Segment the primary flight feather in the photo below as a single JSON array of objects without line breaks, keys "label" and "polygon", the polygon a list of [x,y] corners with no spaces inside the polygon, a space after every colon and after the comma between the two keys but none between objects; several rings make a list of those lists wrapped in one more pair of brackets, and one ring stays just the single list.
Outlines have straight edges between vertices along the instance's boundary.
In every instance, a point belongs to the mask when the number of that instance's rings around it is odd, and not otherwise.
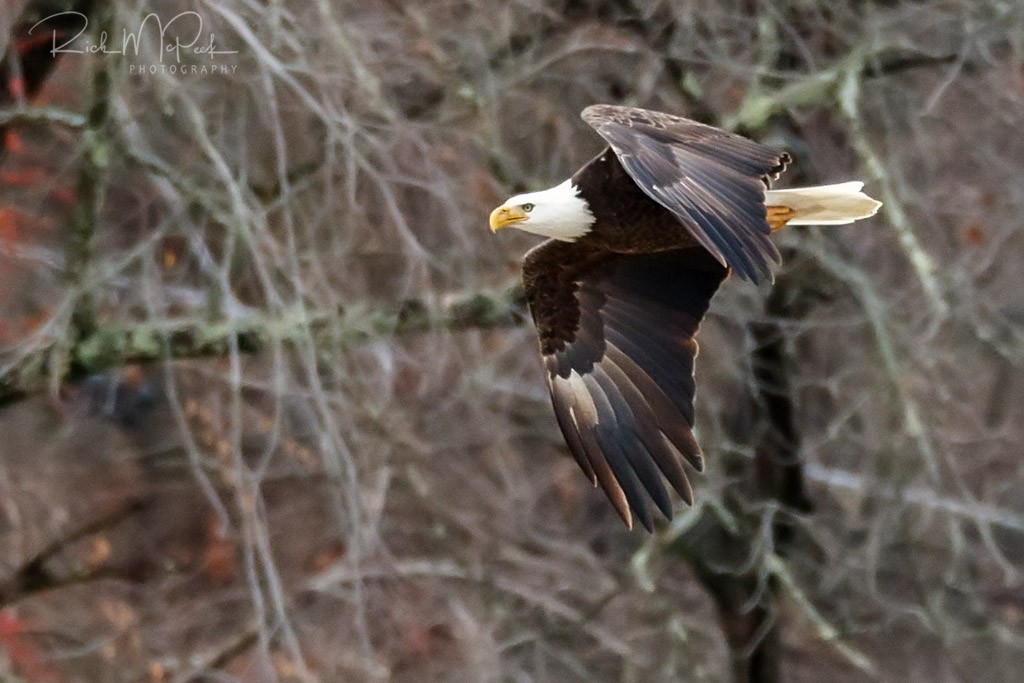
[{"label": "primary flight feather", "polygon": [[861,192],[859,183],[771,191],[770,184],[791,162],[788,154],[725,131],[673,115],[628,107],[597,104],[584,110],[581,117],[602,136],[609,146],[567,180],[551,189],[514,196],[490,214],[491,231],[512,227],[551,238],[526,253],[522,274],[527,301],[536,327],[556,419],[574,458],[594,485],[600,485],[628,527],[635,516],[648,531],[653,527],[648,498],[670,520],[673,509],[662,478],[690,505],[694,499],[682,462],[701,472],[704,462],[694,436],[694,362],[698,348],[694,336],[716,290],[731,270],[754,283],[771,278],[771,266],[780,256],[769,235],[787,224],[843,224],[873,215],[881,204]]}]

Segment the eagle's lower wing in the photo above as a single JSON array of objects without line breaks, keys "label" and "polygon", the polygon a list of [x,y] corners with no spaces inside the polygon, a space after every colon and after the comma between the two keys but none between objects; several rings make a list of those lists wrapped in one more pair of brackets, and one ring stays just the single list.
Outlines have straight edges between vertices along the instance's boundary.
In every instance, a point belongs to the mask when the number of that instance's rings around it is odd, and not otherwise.
[{"label": "eagle's lower wing", "polygon": [[659,469],[685,501],[692,504],[692,492],[681,463],[683,457],[700,472],[704,463],[692,433],[694,388],[693,365],[698,348],[694,337],[714,293],[728,271],[704,250],[696,247],[643,255],[622,255],[596,251],[583,245],[550,240],[528,252],[522,269],[526,295],[537,330],[556,418],[574,457],[595,485],[599,483],[628,526],[632,526],[631,510],[649,531],[653,522],[643,494],[645,490],[666,517],[671,518],[671,505]]},{"label": "eagle's lower wing", "polygon": [[645,193],[674,214],[702,245],[722,263],[730,266],[743,278],[757,282],[763,277],[771,279],[770,262],[779,262],[779,253],[769,238],[771,231],[767,222],[764,195],[767,180],[783,171],[789,160],[788,154],[722,130],[683,118],[641,109],[608,105],[595,105],[584,109],[582,116],[608,143],[630,176]]}]

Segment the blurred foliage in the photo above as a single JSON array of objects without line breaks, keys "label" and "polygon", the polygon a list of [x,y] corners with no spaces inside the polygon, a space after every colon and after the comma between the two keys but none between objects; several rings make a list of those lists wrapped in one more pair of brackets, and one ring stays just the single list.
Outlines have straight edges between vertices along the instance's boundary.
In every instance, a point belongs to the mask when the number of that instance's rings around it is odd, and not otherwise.
[{"label": "blurred foliage", "polygon": [[[0,164],[0,502],[0,676],[35,680],[383,680],[406,681],[728,680],[741,642],[776,659],[783,680],[1017,680],[1024,660],[1024,471],[1024,304],[1019,259],[1024,239],[1024,4],[994,0],[913,2],[544,0],[388,2],[364,0],[83,3],[91,23],[74,44],[122,48],[125,31],[141,36],[126,54],[71,52],[53,61],[24,31],[52,4],[18,1],[0,8],[2,157]],[[550,412],[532,330],[522,324],[514,287],[518,260],[534,238],[488,232],[486,213],[508,195],[557,183],[602,148],[577,112],[594,101],[633,104],[698,118],[791,150],[796,160],[786,184],[862,179],[886,205],[879,217],[853,226],[780,232],[785,261],[773,289],[726,282],[701,332],[697,425],[709,467],[695,482],[697,503],[651,537],[628,532],[571,462]],[[218,51],[163,51],[153,12],[167,33]],[[729,616],[756,614],[759,631],[731,636]],[[723,604],[723,576],[745,590]],[[37,87],[25,88],[28,73],[46,73]]]}]

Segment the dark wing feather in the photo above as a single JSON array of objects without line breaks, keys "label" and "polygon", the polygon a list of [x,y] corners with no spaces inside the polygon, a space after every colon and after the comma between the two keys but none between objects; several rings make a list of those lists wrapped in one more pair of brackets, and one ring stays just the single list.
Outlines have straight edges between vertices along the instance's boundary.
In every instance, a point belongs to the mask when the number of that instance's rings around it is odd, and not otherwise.
[{"label": "dark wing feather", "polygon": [[779,253],[770,239],[771,230],[766,220],[764,190],[768,181],[783,171],[790,159],[787,154],[725,131],[683,118],[641,109],[608,105],[595,105],[584,109],[582,116],[608,143],[629,175],[645,193],[674,214],[702,245],[722,263],[731,266],[741,277],[755,282],[771,278],[770,263],[780,261]]},{"label": "dark wing feather", "polygon": [[692,492],[681,462],[683,458],[700,471],[704,464],[692,433],[694,385],[693,368],[697,347],[694,338],[711,298],[728,271],[706,251],[697,247],[665,251],[653,254],[627,255],[602,252],[585,244],[549,240],[527,254],[522,271],[526,294],[538,333],[556,418],[574,458],[593,483],[601,486],[628,526],[634,515],[650,531],[653,521],[647,502],[648,496],[666,517],[671,518],[671,503],[661,478],[662,474],[687,503],[692,503]]}]

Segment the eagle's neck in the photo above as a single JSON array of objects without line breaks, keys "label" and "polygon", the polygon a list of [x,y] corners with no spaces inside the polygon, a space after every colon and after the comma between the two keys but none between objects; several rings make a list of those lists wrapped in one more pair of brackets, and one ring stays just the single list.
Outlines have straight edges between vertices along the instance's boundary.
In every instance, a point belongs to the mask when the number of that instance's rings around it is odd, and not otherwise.
[{"label": "eagle's neck", "polygon": [[516,197],[517,203],[530,203],[535,205],[529,220],[516,226],[532,233],[568,242],[574,242],[591,231],[595,218],[587,202],[580,194],[579,188],[569,179],[558,185],[549,189]]}]

